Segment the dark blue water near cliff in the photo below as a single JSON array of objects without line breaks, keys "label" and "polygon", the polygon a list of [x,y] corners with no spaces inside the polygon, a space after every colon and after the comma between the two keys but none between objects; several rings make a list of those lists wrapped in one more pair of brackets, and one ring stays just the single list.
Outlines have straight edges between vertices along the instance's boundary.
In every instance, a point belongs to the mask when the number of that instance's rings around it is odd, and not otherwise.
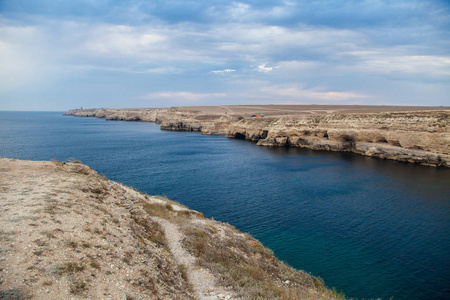
[{"label": "dark blue water near cliff", "polygon": [[252,234],[275,252],[276,256],[293,266],[323,278],[327,284],[345,292],[347,296],[360,298],[427,299],[450,299],[450,170],[419,166],[342,153],[314,152],[308,150],[258,147],[249,142],[193,133],[159,131],[158,125],[148,123],[110,122],[101,119],[65,117],[58,113],[0,112],[0,156],[22,159],[40,160],[77,158],[108,177],[132,186],[150,194],[162,194],[222,221],[228,222],[245,232]]}]

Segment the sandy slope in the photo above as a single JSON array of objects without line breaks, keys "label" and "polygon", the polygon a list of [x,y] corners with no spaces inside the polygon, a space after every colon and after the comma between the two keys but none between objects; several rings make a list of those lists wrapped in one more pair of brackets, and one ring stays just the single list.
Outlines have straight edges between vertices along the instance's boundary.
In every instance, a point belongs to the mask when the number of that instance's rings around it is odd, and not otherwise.
[{"label": "sandy slope", "polygon": [[105,178],[81,163],[37,162],[0,158],[0,299],[221,299],[279,298],[284,299],[333,299],[333,294],[324,288],[320,281],[303,272],[295,270],[278,261],[272,254],[257,241],[226,224],[203,218],[202,214],[166,199],[145,195],[131,188]]}]

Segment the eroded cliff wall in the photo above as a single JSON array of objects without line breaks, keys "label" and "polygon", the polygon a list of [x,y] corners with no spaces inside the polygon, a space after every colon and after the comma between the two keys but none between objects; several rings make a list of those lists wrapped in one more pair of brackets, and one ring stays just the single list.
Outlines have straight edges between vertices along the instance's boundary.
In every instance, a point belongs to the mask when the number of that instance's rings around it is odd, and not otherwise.
[{"label": "eroded cliff wall", "polygon": [[450,167],[450,109],[422,110],[415,110],[403,111],[399,110],[376,112],[348,112],[344,113],[336,110],[319,112],[310,110],[302,111],[296,114],[282,114],[260,117],[243,116],[233,113],[233,106],[225,107],[226,112],[215,112],[181,108],[153,109],[103,109],[75,110],[69,111],[66,115],[104,118],[108,120],[142,121],[159,123],[162,130],[200,132],[204,134],[220,134],[228,137],[249,140],[263,146],[303,147],[315,150],[354,152],[358,154],[425,165]]}]

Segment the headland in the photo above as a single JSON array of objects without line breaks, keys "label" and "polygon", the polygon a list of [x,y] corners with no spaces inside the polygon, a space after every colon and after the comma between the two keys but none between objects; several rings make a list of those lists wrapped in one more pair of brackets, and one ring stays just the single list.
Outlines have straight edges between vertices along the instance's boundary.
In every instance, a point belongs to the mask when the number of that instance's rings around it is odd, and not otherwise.
[{"label": "headland", "polygon": [[154,122],[160,124],[161,130],[200,132],[204,134],[223,135],[232,138],[249,140],[261,146],[303,147],[314,150],[351,152],[362,155],[438,167],[450,167],[450,107],[377,106],[313,105],[231,105],[229,106],[202,106],[140,109],[81,109],[71,110],[64,114],[80,117],[94,117],[112,120]]},{"label": "headland", "polygon": [[271,251],[263,246],[259,241],[227,224],[205,218],[202,213],[190,209],[167,198],[143,194],[132,188],[107,179],[80,162],[40,161],[28,161],[0,158],[0,299],[210,299],[343,299],[340,295],[325,288],[322,281],[302,271],[293,269],[275,258]]}]

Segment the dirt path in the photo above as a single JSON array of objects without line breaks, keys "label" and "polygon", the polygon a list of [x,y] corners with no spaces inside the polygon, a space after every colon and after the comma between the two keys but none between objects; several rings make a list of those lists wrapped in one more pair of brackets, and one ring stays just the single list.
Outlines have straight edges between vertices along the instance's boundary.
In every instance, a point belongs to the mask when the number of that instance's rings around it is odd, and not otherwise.
[{"label": "dirt path", "polygon": [[[331,292],[322,287],[319,281],[304,272],[292,269],[278,261],[271,252],[251,237],[239,232],[232,226],[205,218],[199,213],[162,197],[152,197],[116,182],[111,181],[79,162],[37,162],[0,158],[0,299],[34,299],[38,300],[71,299],[153,299],[157,300],[174,299],[224,300],[233,299],[333,299]],[[198,257],[194,254],[196,247],[194,242],[200,242],[205,251]]]},{"label": "dirt path", "polygon": [[123,185],[108,181],[84,165],[26,161],[0,158],[0,299],[31,299],[42,300],[71,299],[197,299],[188,289],[189,285],[182,280],[177,264],[164,248],[148,241],[145,228],[132,220],[140,220],[141,224],[145,224],[147,214],[136,203],[146,200],[145,196]]},{"label": "dirt path", "polygon": [[222,108],[226,110],[231,114],[235,114],[235,112],[228,107],[226,106],[219,106]]},{"label": "dirt path", "polygon": [[216,284],[214,276],[207,270],[196,265],[196,258],[185,250],[182,245],[183,235],[179,230],[177,225],[159,217],[153,217],[152,219],[163,226],[168,245],[171,253],[178,264],[185,266],[188,280],[193,287],[195,293],[201,300],[226,299],[233,299],[232,295]]}]

